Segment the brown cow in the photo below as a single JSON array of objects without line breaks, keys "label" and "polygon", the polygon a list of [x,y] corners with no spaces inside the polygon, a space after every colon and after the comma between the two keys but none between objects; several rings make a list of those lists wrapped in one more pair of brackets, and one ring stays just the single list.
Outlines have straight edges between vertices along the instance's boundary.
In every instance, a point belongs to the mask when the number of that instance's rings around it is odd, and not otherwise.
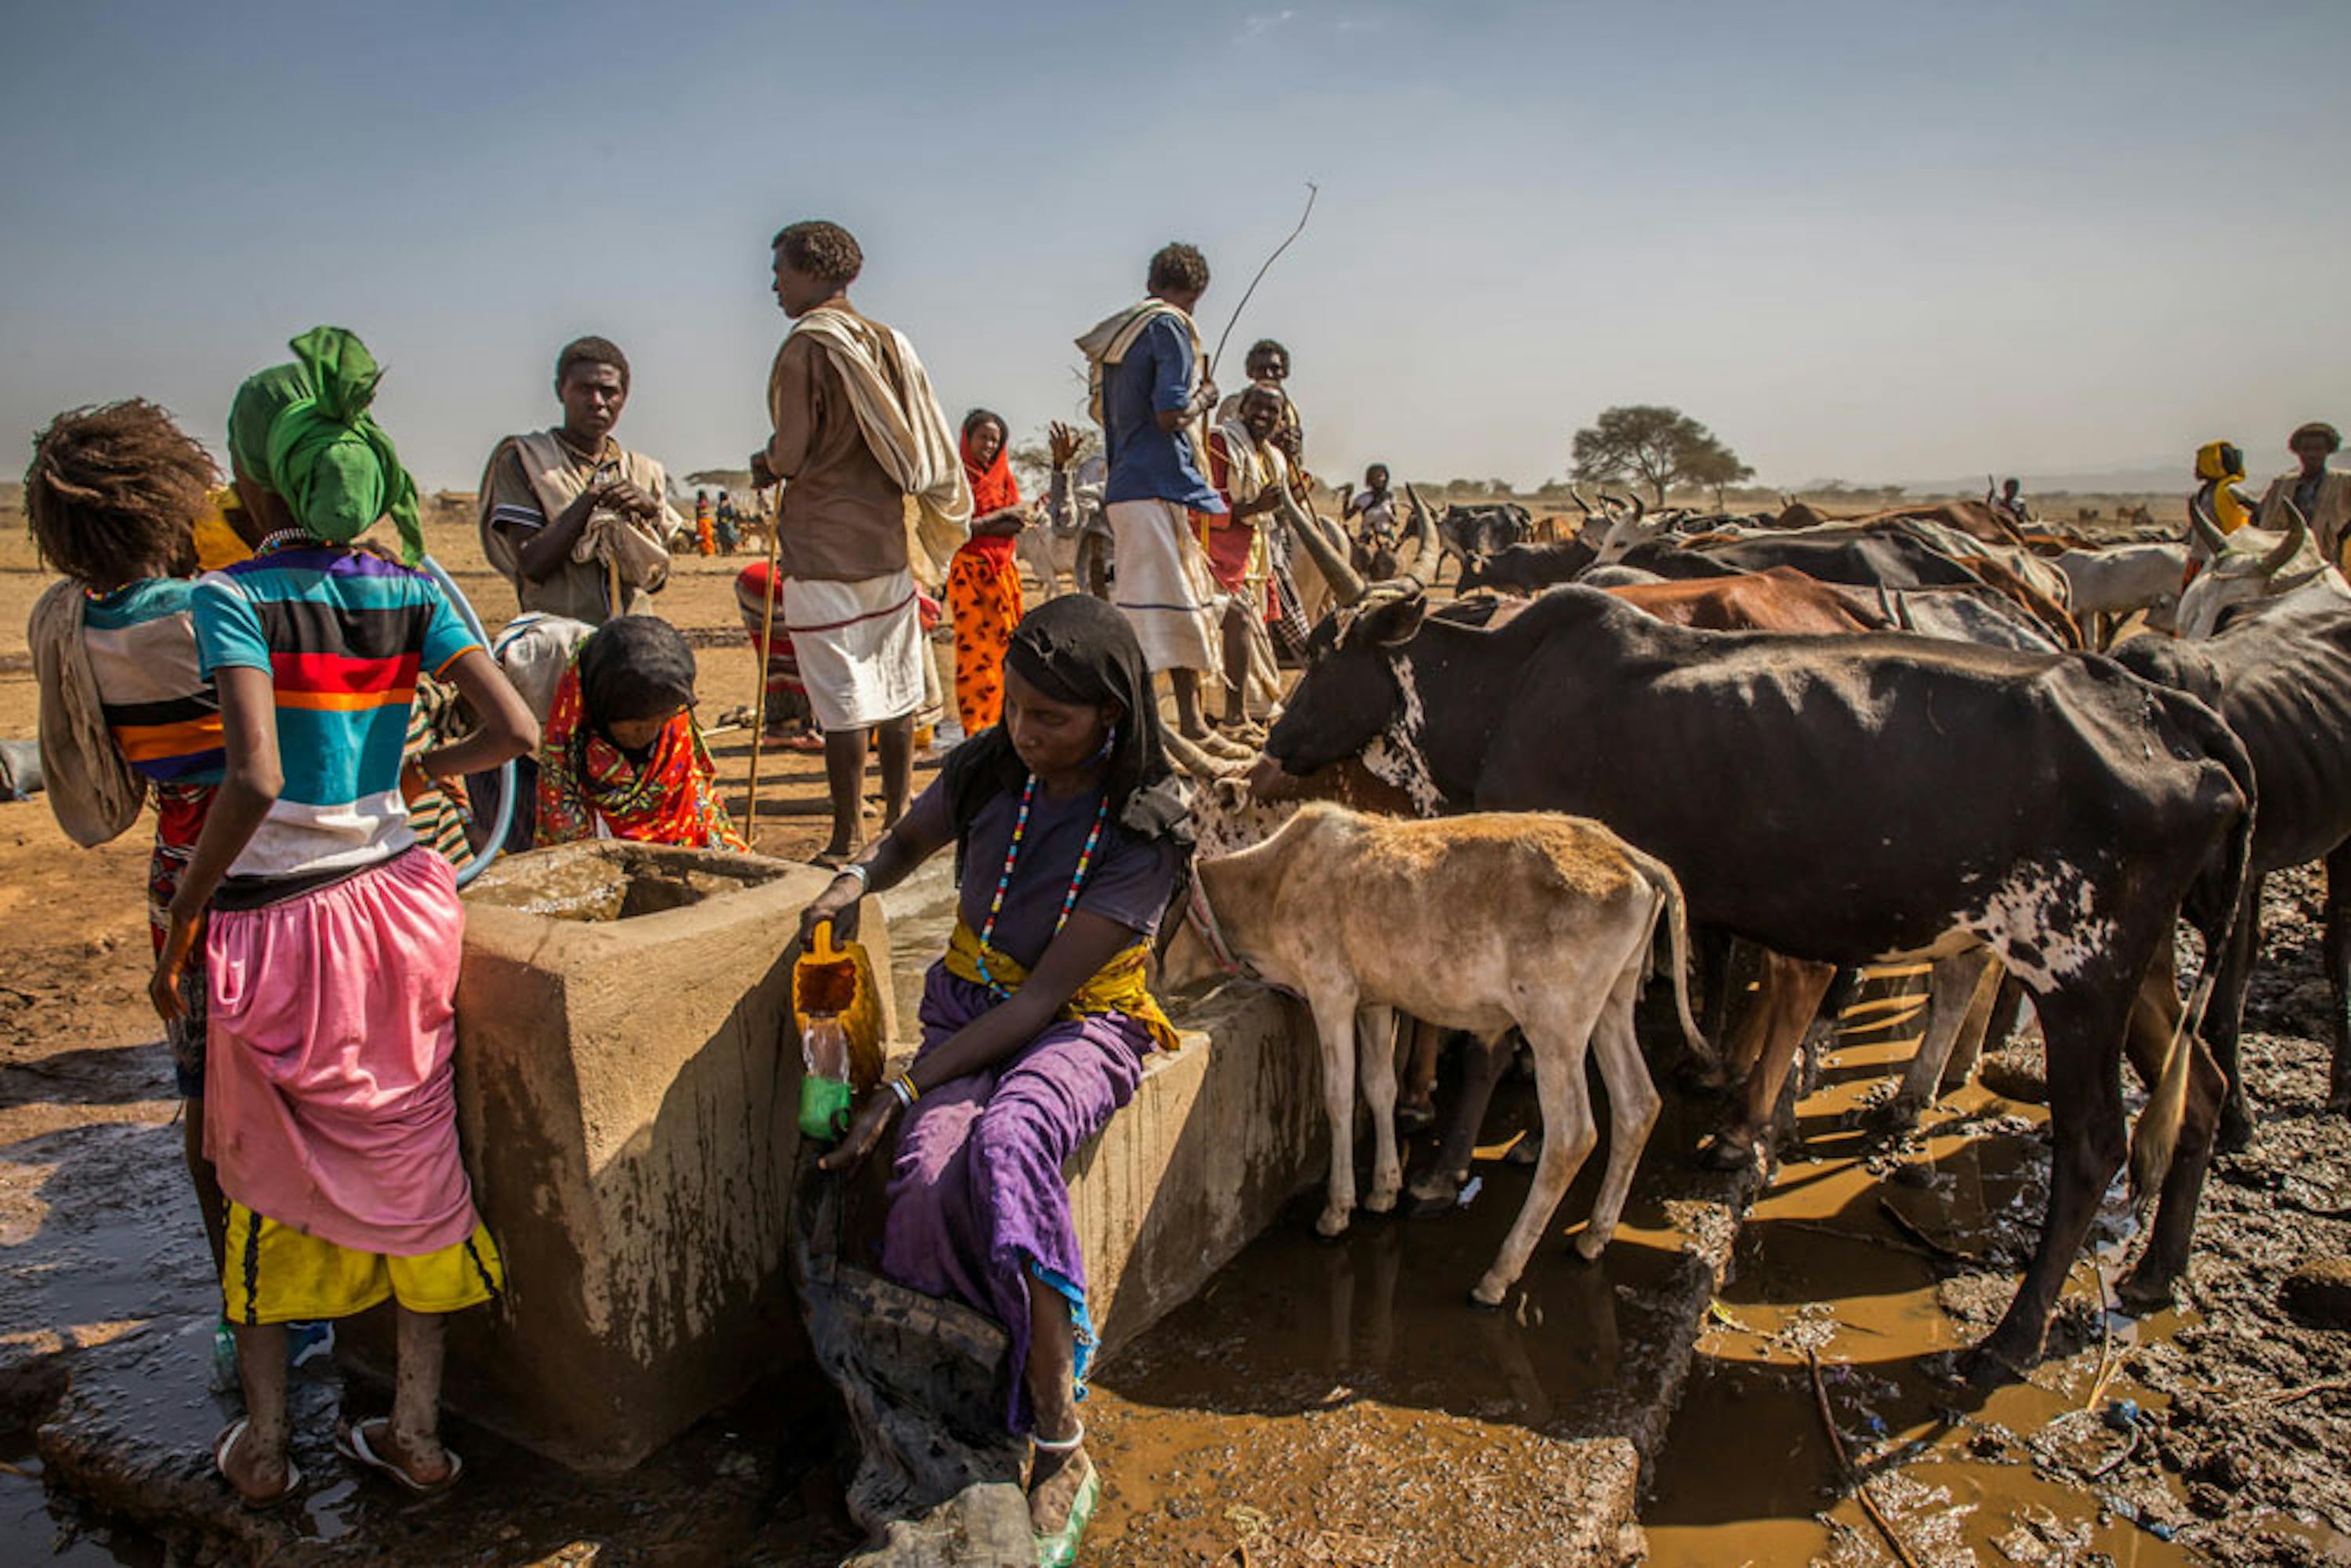
[{"label": "brown cow", "polygon": [[1629,584],[1605,590],[1658,621],[1708,631],[1773,631],[1825,634],[1843,634],[1889,628],[1886,617],[1836,589],[1788,567],[1774,567],[1764,571],[1733,577]]}]

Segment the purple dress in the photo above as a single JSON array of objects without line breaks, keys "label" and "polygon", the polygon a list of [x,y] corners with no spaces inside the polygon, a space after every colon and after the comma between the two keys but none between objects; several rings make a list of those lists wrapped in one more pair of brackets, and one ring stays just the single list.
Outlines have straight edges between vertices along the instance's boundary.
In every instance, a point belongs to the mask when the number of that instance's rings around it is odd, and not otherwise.
[{"label": "purple dress", "polygon": [[[1071,1215],[1062,1164],[1132,1098],[1155,1042],[1142,1026],[1116,1014],[1053,1022],[1019,1052],[994,1067],[929,1089],[905,1117],[893,1163],[882,1254],[883,1272],[913,1289],[964,1301],[1003,1323],[1011,1340],[1010,1430],[1026,1431],[1030,1417],[1023,1372],[1029,1354],[1029,1281],[1040,1280],[1067,1299],[1077,1331],[1080,1394],[1094,1338],[1086,1304],[1084,1265]],[[1049,944],[1098,801],[1093,795],[1058,803],[1040,794],[1034,801],[1018,866],[998,915],[992,946],[1031,968]],[[1075,908],[1123,924],[1148,941],[1174,890],[1181,862],[1174,845],[1125,834],[1115,822],[1107,825]],[[958,911],[975,933],[983,927],[1009,841],[1018,800],[1008,794],[983,807],[969,833]],[[987,988],[953,976],[941,962],[930,969],[920,1015],[925,1055],[994,1005]],[[948,807],[935,782],[910,810],[919,823],[946,831]]]}]

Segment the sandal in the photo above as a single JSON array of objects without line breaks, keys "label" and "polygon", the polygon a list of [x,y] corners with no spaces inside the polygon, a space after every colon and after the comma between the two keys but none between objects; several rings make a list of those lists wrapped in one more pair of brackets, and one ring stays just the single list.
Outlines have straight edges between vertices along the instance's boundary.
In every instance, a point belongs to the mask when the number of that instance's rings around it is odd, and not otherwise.
[{"label": "sandal", "polygon": [[217,1472],[237,1495],[244,1508],[253,1511],[264,1511],[282,1504],[296,1494],[302,1483],[302,1474],[288,1453],[286,1463],[287,1477],[284,1486],[276,1493],[263,1497],[255,1497],[245,1492],[230,1476],[227,1468],[229,1458],[250,1426],[249,1417],[240,1416],[225,1428],[216,1439],[213,1451],[213,1459]]},{"label": "sandal", "polygon": [[1100,1473],[1088,1455],[1083,1460],[1086,1470],[1061,1529],[1050,1535],[1035,1532],[1039,1568],[1073,1568],[1090,1522],[1101,1498],[1102,1485]]},{"label": "sandal", "polygon": [[427,1498],[444,1493],[455,1487],[463,1474],[464,1463],[458,1452],[444,1447],[444,1451],[451,1466],[446,1475],[433,1482],[419,1481],[398,1463],[376,1452],[367,1440],[363,1423],[354,1422],[340,1427],[334,1446],[340,1456],[386,1478],[413,1497]]}]

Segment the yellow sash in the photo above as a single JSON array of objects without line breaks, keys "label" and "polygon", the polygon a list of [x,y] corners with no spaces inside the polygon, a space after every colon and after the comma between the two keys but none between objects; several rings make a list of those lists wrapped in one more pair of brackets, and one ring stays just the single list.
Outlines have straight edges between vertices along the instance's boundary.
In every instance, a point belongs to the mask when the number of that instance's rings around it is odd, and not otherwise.
[{"label": "yellow sash", "polygon": [[[1176,1030],[1148,989],[1145,979],[1148,943],[1138,942],[1113,957],[1078,989],[1056,1016],[1070,1019],[1107,1013],[1119,1014],[1143,1026],[1161,1050],[1172,1052],[1181,1048]],[[944,960],[949,972],[968,983],[987,985],[991,977],[1004,991],[1017,988],[1029,977],[1027,968],[992,946],[984,950],[977,935],[959,918],[955,928]],[[985,975],[979,963],[985,954]]]}]

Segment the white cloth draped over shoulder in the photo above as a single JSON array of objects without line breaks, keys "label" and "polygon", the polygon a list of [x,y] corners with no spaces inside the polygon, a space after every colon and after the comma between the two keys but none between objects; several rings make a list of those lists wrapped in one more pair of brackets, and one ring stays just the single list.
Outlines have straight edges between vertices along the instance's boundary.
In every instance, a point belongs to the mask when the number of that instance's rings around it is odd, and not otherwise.
[{"label": "white cloth draped over shoulder", "polygon": [[47,800],[61,828],[78,846],[90,847],[113,840],[136,821],[146,797],[146,784],[117,747],[104,716],[101,695],[83,637],[84,592],[75,582],[59,580],[36,601],[27,629],[39,696],[38,744]]},{"label": "white cloth draped over shoulder", "polygon": [[909,496],[909,563],[920,581],[935,585],[944,581],[948,561],[968,538],[973,500],[957,445],[912,343],[895,329],[830,307],[813,309],[798,320],[793,333],[808,334],[826,349],[848,390],[862,433],[875,459]]}]

